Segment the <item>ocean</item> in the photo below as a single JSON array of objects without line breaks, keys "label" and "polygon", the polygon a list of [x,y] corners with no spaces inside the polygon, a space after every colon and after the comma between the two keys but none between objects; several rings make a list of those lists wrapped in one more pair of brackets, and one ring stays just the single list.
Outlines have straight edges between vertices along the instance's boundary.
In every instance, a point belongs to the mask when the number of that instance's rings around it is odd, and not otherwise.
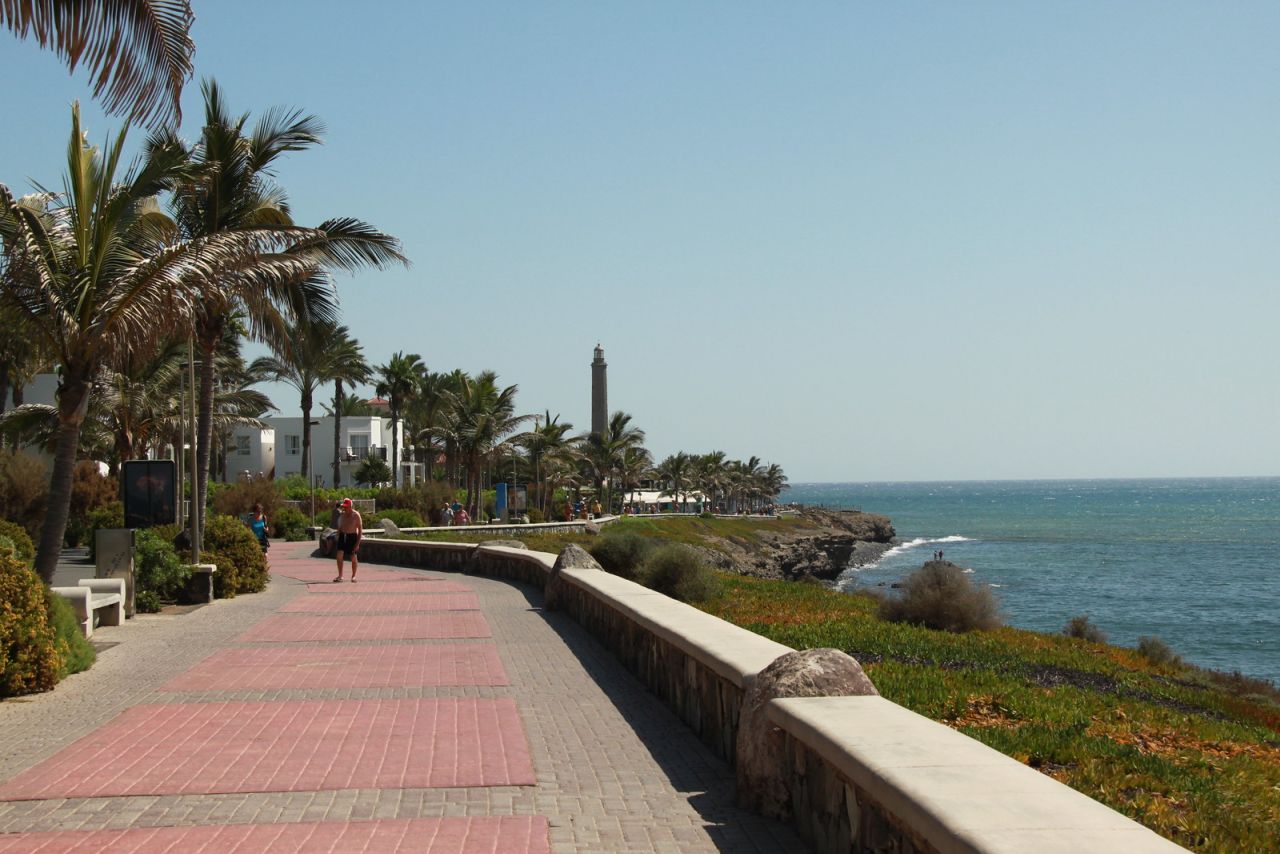
[{"label": "ocean", "polygon": [[993,587],[1008,625],[1044,632],[1059,633],[1070,618],[1086,613],[1114,645],[1135,647],[1140,636],[1157,636],[1189,663],[1280,683],[1280,478],[1249,478],[882,483],[796,483],[783,493],[780,500],[889,515],[902,542],[873,565],[845,570],[836,584],[846,590],[893,583],[920,566],[941,548],[946,559],[970,570],[972,581]]}]

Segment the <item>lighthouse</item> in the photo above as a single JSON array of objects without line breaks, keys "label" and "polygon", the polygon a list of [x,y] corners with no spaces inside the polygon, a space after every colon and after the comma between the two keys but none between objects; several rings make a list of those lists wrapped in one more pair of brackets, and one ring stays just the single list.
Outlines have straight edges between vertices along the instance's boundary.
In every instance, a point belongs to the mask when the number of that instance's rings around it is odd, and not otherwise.
[{"label": "lighthouse", "polygon": [[591,427],[592,433],[602,437],[608,424],[607,381],[606,376],[607,367],[602,346],[597,342],[591,367],[592,371]]}]

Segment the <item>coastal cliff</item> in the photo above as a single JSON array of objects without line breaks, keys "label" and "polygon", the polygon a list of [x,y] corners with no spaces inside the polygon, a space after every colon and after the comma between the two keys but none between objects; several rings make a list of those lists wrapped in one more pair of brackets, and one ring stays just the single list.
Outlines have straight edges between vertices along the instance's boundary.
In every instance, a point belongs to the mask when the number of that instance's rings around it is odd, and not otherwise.
[{"label": "coastal cliff", "polygon": [[779,526],[774,531],[765,523],[753,539],[732,536],[717,539],[714,548],[701,549],[706,558],[720,569],[760,578],[833,581],[846,567],[872,563],[893,546],[895,533],[891,520],[885,516],[857,511],[833,511],[806,507],[790,517],[799,521],[798,525]]}]

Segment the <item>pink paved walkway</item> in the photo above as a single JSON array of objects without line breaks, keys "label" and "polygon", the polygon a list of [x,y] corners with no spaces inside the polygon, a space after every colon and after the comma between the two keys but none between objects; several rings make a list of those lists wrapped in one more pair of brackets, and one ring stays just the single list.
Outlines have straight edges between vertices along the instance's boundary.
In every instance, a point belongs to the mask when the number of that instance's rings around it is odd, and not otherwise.
[{"label": "pink paved walkway", "polygon": [[733,773],[576,625],[561,615],[543,613],[537,591],[495,579],[365,565],[358,584],[331,584],[333,562],[310,556],[311,544],[281,544],[272,546],[272,581],[265,592],[218,602],[185,614],[138,618],[95,632],[95,641],[119,639],[88,672],[69,678],[54,691],[0,705],[0,852],[124,851],[531,852],[772,852],[804,850],[789,830],[742,812],[734,806]]},{"label": "pink paved walkway", "polygon": [[83,852],[89,854],[106,851],[122,854],[176,851],[215,854],[234,850],[253,851],[414,851],[432,854],[491,854],[510,851],[541,852],[549,851],[547,821],[544,817],[510,816],[502,817],[467,817],[372,821],[210,826],[177,828],[169,827],[0,835],[0,852]]},{"label": "pink paved walkway", "polygon": [[284,646],[220,650],[162,687],[167,691],[223,691],[240,690],[374,688],[444,686],[505,685],[509,683],[493,644],[450,644],[428,649],[420,645],[334,646]]}]

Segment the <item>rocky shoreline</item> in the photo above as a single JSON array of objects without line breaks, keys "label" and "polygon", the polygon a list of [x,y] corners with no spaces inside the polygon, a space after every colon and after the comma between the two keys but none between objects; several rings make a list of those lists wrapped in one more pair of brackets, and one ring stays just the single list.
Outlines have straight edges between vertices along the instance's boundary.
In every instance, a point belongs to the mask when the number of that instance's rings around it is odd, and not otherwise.
[{"label": "rocky shoreline", "polygon": [[800,520],[802,526],[780,526],[776,531],[763,524],[755,542],[736,537],[722,538],[716,544],[717,548],[702,549],[706,559],[720,569],[760,578],[833,582],[846,568],[874,563],[898,542],[891,520],[885,516],[857,511],[834,511],[815,508],[805,508],[786,515]]}]

